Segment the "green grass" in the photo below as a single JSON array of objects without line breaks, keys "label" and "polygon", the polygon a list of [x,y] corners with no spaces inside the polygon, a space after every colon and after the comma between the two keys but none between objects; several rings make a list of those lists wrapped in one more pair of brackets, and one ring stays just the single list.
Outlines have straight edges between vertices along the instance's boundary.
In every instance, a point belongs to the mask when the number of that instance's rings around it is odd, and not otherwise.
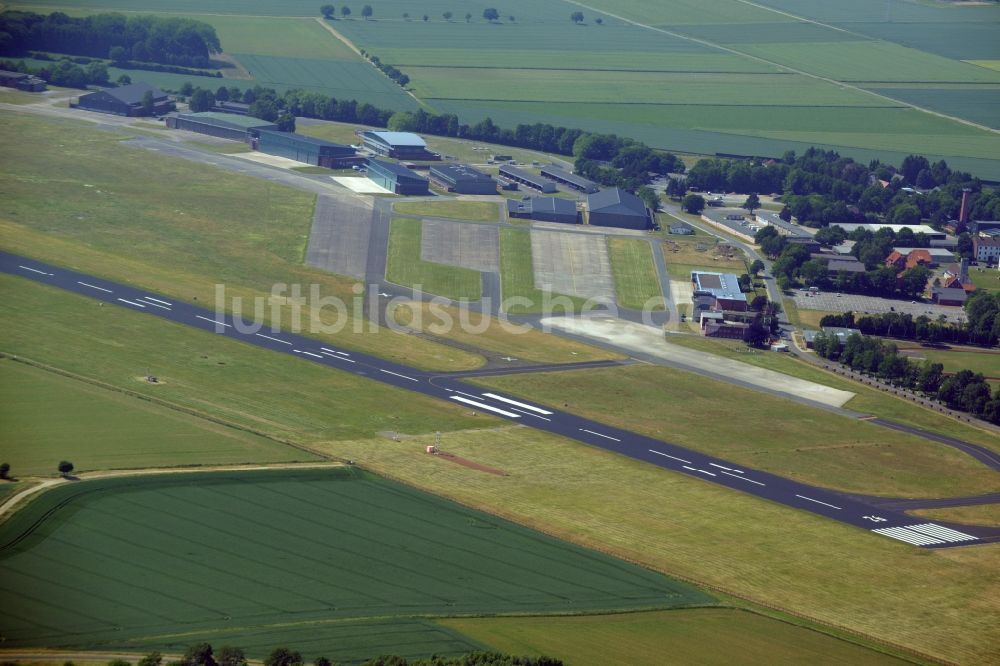
[{"label": "green grass", "polygon": [[983,504],[980,505],[934,509],[924,509],[908,512],[913,515],[923,517],[931,520],[981,525],[989,525],[1000,527],[1000,504]]},{"label": "green grass", "polygon": [[505,301],[514,298],[525,299],[525,303],[511,304],[508,308],[509,314],[525,314],[542,312],[546,298],[568,299],[573,305],[574,311],[578,311],[585,304],[585,299],[542,291],[535,286],[532,258],[532,248],[529,230],[502,228],[500,232],[500,255],[502,294]]},{"label": "green grass", "polygon": [[409,287],[419,287],[423,291],[456,300],[480,300],[482,293],[480,272],[474,270],[421,260],[421,240],[422,224],[420,220],[405,218],[392,219],[387,262],[386,279],[396,284]]},{"label": "green grass", "polygon": [[974,268],[970,270],[969,277],[978,289],[982,289],[994,292],[1000,291],[1000,270],[990,269],[985,268],[981,270]]},{"label": "green grass", "polygon": [[735,663],[752,664],[805,664],[901,665],[911,662],[801,626],[741,610],[727,609],[692,609],[602,616],[573,617],[481,618],[441,620],[440,624],[509,654],[548,654],[578,666],[652,666],[662,663],[666,654],[672,662],[724,666]]},{"label": "green grass", "polygon": [[453,200],[451,201],[408,202],[397,202],[393,208],[397,213],[416,216],[433,217],[486,222],[499,221],[499,209],[496,203],[489,202]]},{"label": "green grass", "polygon": [[[0,614],[7,646],[113,648],[138,640],[154,644],[170,636],[173,644],[213,630],[234,628],[277,629],[282,625],[350,618],[383,618],[462,614],[584,612],[682,607],[709,604],[713,599],[690,585],[355,469],[211,473],[87,481],[57,486],[0,525],[0,557],[6,574],[0,587],[8,600]],[[371,649],[380,651],[381,637],[372,637]],[[330,641],[321,649],[337,649]]]},{"label": "green grass", "polygon": [[[10,360],[0,361],[0,458],[10,463],[18,476],[55,475],[58,461],[70,459],[78,471],[102,469],[133,468],[254,462],[258,463],[315,460],[316,456],[250,433],[220,425],[128,395]],[[142,380],[140,372],[133,382],[138,386]]]},{"label": "green grass", "polygon": [[4,87],[0,87],[0,102],[8,104],[18,104],[16,105],[38,103],[44,101],[46,98],[36,93],[30,93]]},{"label": "green grass", "polygon": [[641,310],[647,307],[649,303],[656,301],[652,309],[663,309],[663,296],[649,241],[634,239],[608,238],[609,256],[613,272],[618,305],[630,309]]},{"label": "green grass", "polygon": [[238,142],[216,143],[211,143],[192,141],[187,144],[202,150],[206,150],[222,154],[234,154],[250,152],[251,150],[247,144]]},{"label": "green grass", "polygon": [[[66,122],[5,114],[0,127],[0,141],[5,147],[5,158],[0,165],[0,235],[5,249],[162,293],[180,300],[215,303],[216,284],[224,284],[228,296],[243,298],[248,313],[255,297],[268,297],[275,284],[318,285],[322,296],[354,297],[351,280],[302,265],[313,214],[315,195],[192,162],[120,144],[121,136]],[[316,335],[351,347],[425,366],[477,367],[482,361],[478,357],[382,329],[358,334],[350,322],[338,333]],[[36,151],[36,145],[59,145],[58,151]],[[314,309],[304,315],[323,316]]]},{"label": "green grass", "polygon": [[260,18],[245,16],[213,16],[197,18],[214,26],[225,53],[251,53],[259,55],[296,58],[354,61],[359,59],[355,53],[313,19],[297,19],[277,20],[273,18]]},{"label": "green grass", "polygon": [[988,350],[966,347],[957,347],[950,350],[940,350],[924,347],[905,341],[900,341],[896,344],[901,348],[910,349],[915,358],[923,357],[932,362],[943,364],[945,372],[954,373],[964,369],[970,369],[983,374],[989,378],[1000,378],[1000,351],[995,350]]},{"label": "green grass", "polygon": [[675,280],[691,281],[691,276],[692,272],[711,272],[734,273],[738,275],[746,272],[746,267],[744,263],[731,261],[721,261],[717,263],[705,263],[700,265],[679,263],[671,260],[671,256],[668,252],[665,256],[667,263],[667,268],[669,276]]},{"label": "green grass", "polygon": [[[945,446],[772,396],[660,366],[637,365],[618,368],[578,371],[571,373],[538,373],[476,379],[475,383],[507,391],[547,405],[572,405],[575,413],[727,459],[739,464],[813,484],[849,492],[910,497],[942,497],[996,491],[1000,486],[996,473],[962,453]],[[719,405],[740,405],[740,418],[721,419],[717,410]]]}]

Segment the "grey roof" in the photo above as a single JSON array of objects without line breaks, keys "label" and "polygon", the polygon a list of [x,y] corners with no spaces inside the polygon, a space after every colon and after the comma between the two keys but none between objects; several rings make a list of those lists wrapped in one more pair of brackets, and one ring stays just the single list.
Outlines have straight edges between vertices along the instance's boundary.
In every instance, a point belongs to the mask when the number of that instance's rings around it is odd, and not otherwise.
[{"label": "grey roof", "polygon": [[554,166],[541,167],[541,175],[546,176],[565,181],[584,189],[597,189],[597,184],[592,181]]},{"label": "grey roof", "polygon": [[862,273],[866,272],[865,264],[855,259],[842,258],[836,257],[830,260],[827,265],[827,269],[832,272],[843,272]]},{"label": "grey roof", "polygon": [[241,129],[258,128],[275,128],[275,124],[265,120],[251,116],[247,116],[229,113],[207,111],[209,112],[182,113],[177,115],[178,118],[189,120],[202,122],[214,125],[219,125]]},{"label": "grey roof", "polygon": [[410,169],[393,162],[389,162],[368,158],[368,165],[370,170],[373,166],[377,170],[381,170],[395,175],[402,178],[424,181],[426,182],[426,179],[415,173]]},{"label": "grey roof", "polygon": [[332,147],[340,149],[350,149],[353,153],[353,148],[346,145],[328,141],[318,138],[306,135],[296,133],[282,132],[278,130],[263,129],[258,132],[262,135],[276,135],[285,138],[293,139],[299,142],[319,147]]},{"label": "grey roof", "polygon": [[905,256],[914,250],[918,249],[927,251],[932,258],[942,258],[950,260],[954,260],[954,254],[946,248],[935,247],[927,248],[899,247],[893,247],[894,250]]},{"label": "grey roof", "polygon": [[158,88],[141,81],[131,84],[115,88],[107,88],[102,91],[128,105],[133,105],[141,103],[146,92],[152,92],[153,98],[158,99],[165,98],[167,94]]},{"label": "grey roof", "polygon": [[29,77],[30,75],[25,73],[13,72],[5,70],[0,70],[0,79],[9,79],[18,80]]},{"label": "grey roof", "polygon": [[577,212],[575,202],[571,200],[553,197],[533,197],[526,200],[508,200],[508,210],[513,212],[526,213],[544,212],[561,215],[572,216],[576,216]]},{"label": "grey roof", "polygon": [[934,287],[932,290],[932,296],[936,297],[940,300],[953,300],[963,302],[967,299],[967,294],[963,288],[956,288]]},{"label": "grey roof", "polygon": [[716,298],[746,301],[746,296],[740,288],[738,276],[731,273],[719,273],[695,271],[692,275],[692,281],[695,285],[694,293],[703,292],[711,295]]},{"label": "grey roof", "polygon": [[365,131],[365,135],[377,138],[384,143],[391,146],[426,147],[426,143],[423,138],[416,134],[408,132],[374,131]]},{"label": "grey roof", "polygon": [[611,188],[588,195],[588,208],[591,213],[597,212],[647,217],[647,209],[643,201],[637,196],[619,188]]},{"label": "grey roof", "polygon": [[432,174],[438,174],[447,177],[455,182],[464,181],[493,181],[492,176],[477,170],[467,165],[461,164],[439,164],[441,165],[431,165],[430,170]]},{"label": "grey roof", "polygon": [[556,191],[555,186],[548,180],[525,170],[513,166],[505,165],[500,167],[499,172],[501,176],[506,176],[521,180],[532,184],[539,189],[543,191]]}]

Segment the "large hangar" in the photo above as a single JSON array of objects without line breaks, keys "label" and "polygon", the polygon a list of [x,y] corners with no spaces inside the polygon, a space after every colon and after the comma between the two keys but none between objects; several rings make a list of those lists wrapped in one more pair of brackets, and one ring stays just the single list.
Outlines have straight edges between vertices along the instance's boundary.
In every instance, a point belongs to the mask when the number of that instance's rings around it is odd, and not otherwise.
[{"label": "large hangar", "polygon": [[[173,106],[166,93],[144,82],[137,82],[132,84],[115,88],[109,88],[80,96],[74,107],[86,110],[123,116],[133,117],[164,114],[172,110]],[[151,108],[146,108],[144,101],[148,92],[151,99]]]},{"label": "large hangar", "polygon": [[619,188],[612,188],[588,195],[589,225],[636,229],[647,229],[652,227],[651,213],[639,197]]},{"label": "large hangar", "polygon": [[255,136],[253,147],[262,152],[306,163],[311,165],[329,168],[345,168],[360,162],[353,147],[295,133],[283,132],[268,129],[251,131]]},{"label": "large hangar", "polygon": [[184,130],[221,138],[229,139],[237,141],[249,141],[251,137],[251,130],[278,130],[278,125],[255,117],[216,112],[199,112],[197,113],[186,113],[168,117],[166,123],[168,128]]},{"label": "large hangar", "polygon": [[430,166],[430,178],[449,191],[459,194],[497,194],[497,182],[488,174],[479,171],[469,166],[458,164],[443,164]]},{"label": "large hangar", "polygon": [[368,178],[383,188],[400,195],[424,195],[429,194],[429,180],[418,175],[409,169],[398,164],[369,158],[367,170]]},{"label": "large hangar", "polygon": [[364,147],[377,155],[406,160],[430,160],[438,157],[429,151],[423,138],[416,134],[408,132],[374,131],[363,131],[361,135]]}]

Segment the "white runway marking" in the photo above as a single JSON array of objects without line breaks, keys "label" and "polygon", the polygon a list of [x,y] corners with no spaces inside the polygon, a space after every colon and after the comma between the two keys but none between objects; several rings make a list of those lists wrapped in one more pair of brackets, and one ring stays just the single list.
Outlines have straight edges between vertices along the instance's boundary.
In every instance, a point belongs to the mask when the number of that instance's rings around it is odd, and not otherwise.
[{"label": "white runway marking", "polygon": [[513,418],[521,418],[518,414],[478,402],[459,396],[449,396],[450,399],[474,406],[484,410],[496,413]]},{"label": "white runway marking", "polygon": [[166,306],[171,306],[174,304],[149,296],[144,296],[143,298],[147,300],[156,302]]},{"label": "white runway marking", "polygon": [[926,523],[917,525],[910,525],[906,528],[912,530],[940,539],[951,542],[971,541],[979,538],[956,530],[932,523]]},{"label": "white runway marking", "polygon": [[843,509],[842,508],[825,502],[804,496],[796,494],[795,496],[802,499],[823,505],[839,510]]},{"label": "white runway marking", "polygon": [[695,470],[697,471],[704,474],[715,477],[717,474],[706,470],[700,469]]},{"label": "white runway marking", "polygon": [[43,275],[50,276],[55,275],[52,273],[48,273],[41,270],[35,269],[27,266],[19,265],[19,268],[36,273]]},{"label": "white runway marking", "polygon": [[552,412],[541,408],[524,403],[508,398],[492,393],[483,393],[482,395],[485,397],[504,402],[520,408],[525,409],[545,415],[551,415]]},{"label": "white runway marking", "polygon": [[767,485],[761,482],[750,479],[746,477],[731,473],[726,471],[722,471],[722,473],[741,480],[761,486]]},{"label": "white runway marking", "polygon": [[692,462],[687,460],[677,457],[655,450],[649,449],[649,452],[662,456],[676,460],[681,462],[690,464]]},{"label": "white runway marking", "polygon": [[921,546],[926,545],[933,545],[945,543],[945,541],[902,527],[892,527],[890,528],[881,528],[872,530],[873,532],[915,545]]},{"label": "white runway marking", "polygon": [[276,338],[259,333],[254,334],[260,337],[284,344],[289,345],[289,347],[292,343]]},{"label": "white runway marking", "polygon": [[478,396],[477,396],[463,392],[462,391],[454,390],[454,392],[472,399],[479,399]]},{"label": "white runway marking", "polygon": [[580,428],[580,430],[587,433],[607,439],[617,442],[621,442],[621,440],[604,434],[589,430]]},{"label": "white runway marking", "polygon": [[512,407],[511,409],[516,412],[546,421],[551,422],[551,419],[529,412],[525,411]]},{"label": "white runway marking", "polygon": [[86,282],[78,281],[77,283],[84,286],[104,292],[109,293],[113,293],[112,290],[97,286]]},{"label": "white runway marking", "polygon": [[313,357],[318,358],[324,358],[324,356],[307,351],[293,349],[293,352],[299,353]]},{"label": "white runway marking", "polygon": [[349,356],[349,354],[345,352],[335,350],[323,347],[320,347],[322,351],[340,355],[345,356]]},{"label": "white runway marking", "polygon": [[378,369],[383,373],[399,377],[411,381],[416,382],[420,381],[418,379],[383,369]]},{"label": "white runway marking", "polygon": [[710,466],[713,466],[723,470],[729,471],[733,471],[732,468],[726,467],[725,466],[714,463],[709,463]]},{"label": "white runway marking", "polygon": [[156,303],[143,301],[142,304],[151,306],[163,309],[168,311],[172,311],[170,307]]},{"label": "white runway marking", "polygon": [[118,298],[117,300],[133,306],[145,309],[146,305],[128,300],[122,298]]},{"label": "white runway marking", "polygon": [[341,356],[339,356],[329,352],[322,352],[326,357],[335,360],[343,361],[351,363],[355,363],[355,361],[351,359]]},{"label": "white runway marking", "polygon": [[195,315],[196,318],[204,320],[212,323],[219,326],[230,327],[232,325],[222,322],[209,318],[199,315]]}]

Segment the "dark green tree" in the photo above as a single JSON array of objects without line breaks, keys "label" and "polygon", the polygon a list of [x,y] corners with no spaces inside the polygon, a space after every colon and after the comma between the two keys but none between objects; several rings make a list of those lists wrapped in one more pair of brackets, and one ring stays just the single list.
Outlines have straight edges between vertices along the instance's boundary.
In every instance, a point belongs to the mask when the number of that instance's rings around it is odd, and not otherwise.
[{"label": "dark green tree", "polygon": [[9,463],[4,462],[0,464],[0,479],[8,480],[11,467]]},{"label": "dark green tree", "polygon": [[[490,22],[499,21],[500,15],[497,9],[493,8],[486,8],[482,13],[483,18]],[[467,15],[467,19],[468,19],[470,15]]]},{"label": "dark green tree", "polygon": [[361,14],[364,20],[368,20],[373,14],[373,9],[371,5],[367,4],[362,7]]},{"label": "dark green tree", "polygon": [[454,14],[450,11],[445,11],[442,15],[445,20],[449,22],[450,22]]},{"label": "dark green tree", "polygon": [[163,659],[161,653],[157,652],[152,652],[143,657],[137,662],[137,666],[161,666]]},{"label": "dark green tree", "polygon": [[683,199],[681,204],[684,210],[690,214],[695,215],[700,214],[704,209],[706,204],[704,198],[698,194],[688,194]]},{"label": "dark green tree", "polygon": [[758,195],[755,193],[751,193],[746,199],[743,204],[742,207],[747,210],[752,214],[756,209],[760,207],[760,201]]},{"label": "dark green tree", "polygon": [[182,666],[219,666],[214,657],[214,652],[212,646],[206,642],[191,645],[186,651],[181,661]]},{"label": "dark green tree", "polygon": [[336,8],[333,4],[325,4],[320,7],[321,14],[324,18],[329,20],[335,18]]},{"label": "dark green tree", "polygon": [[130,85],[132,82],[131,78],[128,74],[124,74],[120,75],[116,81],[117,86],[123,86]]},{"label": "dark green tree", "polygon": [[756,258],[750,265],[749,269],[754,276],[758,275],[762,271],[764,270],[765,266],[762,260]]},{"label": "dark green tree", "polygon": [[349,6],[345,5],[341,7],[340,11],[342,18],[346,18],[351,15],[351,10]]},{"label": "dark green tree", "polygon": [[192,112],[202,112],[209,111],[214,104],[214,97],[210,90],[198,88],[191,95],[189,99],[189,107]]},{"label": "dark green tree", "polygon": [[296,128],[296,119],[293,114],[286,112],[278,116],[276,121],[279,131],[288,132],[294,132]]},{"label": "dark green tree", "polygon": [[574,11],[570,17],[572,22],[576,24],[581,24],[584,20],[584,14],[579,11]]},{"label": "dark green tree", "polygon": [[473,16],[471,13],[467,12],[465,16],[466,21],[467,23],[471,22],[471,20]]},{"label": "dark green tree", "polygon": [[264,666],[302,666],[304,662],[300,653],[285,647],[279,647],[274,649],[264,661]]},{"label": "dark green tree", "polygon": [[245,653],[242,648],[231,646],[223,646],[219,651],[217,659],[219,666],[247,666],[247,661]]},{"label": "dark green tree", "polygon": [[109,59],[116,65],[127,62],[128,58],[128,52],[123,46],[114,46],[109,51]]},{"label": "dark green tree", "polygon": [[599,17],[598,17],[593,21],[598,25],[602,25],[603,23],[603,18]]},{"label": "dark green tree", "polygon": [[72,462],[66,461],[62,461],[58,464],[57,468],[59,472],[62,476],[68,476],[74,470],[74,466]]},{"label": "dark green tree", "polygon": [[152,91],[147,90],[142,97],[141,105],[142,115],[149,116],[153,114],[155,106],[154,97]]}]

